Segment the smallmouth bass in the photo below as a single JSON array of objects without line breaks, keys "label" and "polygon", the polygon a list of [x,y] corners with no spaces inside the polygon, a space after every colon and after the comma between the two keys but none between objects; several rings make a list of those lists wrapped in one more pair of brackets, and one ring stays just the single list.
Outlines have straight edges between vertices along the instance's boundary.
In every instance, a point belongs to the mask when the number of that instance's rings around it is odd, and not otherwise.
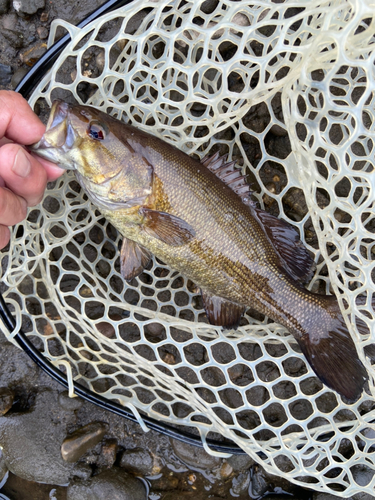
[{"label": "smallmouth bass", "polygon": [[32,151],[66,169],[74,169],[78,180],[92,201],[124,237],[120,257],[122,275],[127,281],[141,273],[153,254],[172,268],[177,270],[190,279],[200,288],[205,309],[210,323],[228,328],[237,326],[245,308],[250,306],[285,326],[296,339],[313,370],[322,382],[352,402],[360,396],[368,376],[345,324],[335,297],[313,294],[304,288],[314,269],[314,263],[294,229],[285,222],[255,207],[250,200],[249,188],[239,170],[216,154],[199,162],[158,138],[125,124],[94,108],[54,101],[43,139],[32,147]]}]

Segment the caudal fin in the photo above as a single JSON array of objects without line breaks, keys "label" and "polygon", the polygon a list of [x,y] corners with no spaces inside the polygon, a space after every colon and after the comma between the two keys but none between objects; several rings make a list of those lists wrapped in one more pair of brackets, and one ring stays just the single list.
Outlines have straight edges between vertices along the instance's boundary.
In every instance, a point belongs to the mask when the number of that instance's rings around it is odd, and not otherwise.
[{"label": "caudal fin", "polygon": [[341,314],[337,301],[334,297],[327,297],[325,313],[321,323],[317,325],[314,332],[310,332],[297,339],[304,355],[319,379],[328,387],[353,402],[361,395],[365,383],[368,378],[367,371],[358,356],[355,345],[349,333],[344,320]]}]

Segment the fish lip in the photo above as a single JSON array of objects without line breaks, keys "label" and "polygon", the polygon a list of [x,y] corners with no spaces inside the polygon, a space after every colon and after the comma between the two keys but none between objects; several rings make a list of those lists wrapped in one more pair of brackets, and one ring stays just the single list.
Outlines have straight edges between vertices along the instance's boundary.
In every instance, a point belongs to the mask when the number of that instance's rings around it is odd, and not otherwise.
[{"label": "fish lip", "polygon": [[[51,161],[54,161],[52,152],[57,147],[64,151],[65,153],[69,146],[66,142],[69,137],[71,139],[72,132],[69,117],[69,113],[71,105],[59,99],[55,99],[52,103],[51,109],[47,123],[45,132],[39,141],[29,146],[29,150]],[[55,128],[61,126],[64,121],[66,122],[66,133],[61,139],[61,144],[56,144],[49,142],[48,137],[50,132]]]}]

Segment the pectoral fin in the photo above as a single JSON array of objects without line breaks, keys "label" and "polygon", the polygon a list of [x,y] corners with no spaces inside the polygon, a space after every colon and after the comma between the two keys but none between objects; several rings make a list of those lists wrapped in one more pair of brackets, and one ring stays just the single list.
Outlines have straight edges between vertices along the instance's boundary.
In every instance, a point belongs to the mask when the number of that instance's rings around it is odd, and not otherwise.
[{"label": "pectoral fin", "polygon": [[124,279],[128,281],[139,275],[148,264],[151,258],[150,252],[145,248],[130,239],[124,238],[122,244],[120,259],[121,267],[121,273]]},{"label": "pectoral fin", "polygon": [[236,328],[245,310],[244,307],[234,303],[213,295],[208,292],[202,290],[201,293],[205,310],[210,323],[210,324],[227,328]]},{"label": "pectoral fin", "polygon": [[156,238],[170,246],[181,246],[187,243],[195,237],[195,231],[189,224],[180,218],[170,214],[142,207],[138,212],[144,217],[143,230],[150,236]]}]

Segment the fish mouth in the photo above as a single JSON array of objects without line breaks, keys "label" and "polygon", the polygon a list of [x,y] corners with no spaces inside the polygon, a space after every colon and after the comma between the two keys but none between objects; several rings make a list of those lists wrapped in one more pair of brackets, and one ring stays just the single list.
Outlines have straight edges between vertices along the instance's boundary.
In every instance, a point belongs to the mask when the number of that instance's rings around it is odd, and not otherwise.
[{"label": "fish mouth", "polygon": [[74,130],[70,123],[69,117],[70,105],[67,103],[60,100],[53,101],[45,132],[40,141],[34,144],[29,147],[30,151],[55,163],[59,163],[60,158],[72,148],[75,138]]}]

